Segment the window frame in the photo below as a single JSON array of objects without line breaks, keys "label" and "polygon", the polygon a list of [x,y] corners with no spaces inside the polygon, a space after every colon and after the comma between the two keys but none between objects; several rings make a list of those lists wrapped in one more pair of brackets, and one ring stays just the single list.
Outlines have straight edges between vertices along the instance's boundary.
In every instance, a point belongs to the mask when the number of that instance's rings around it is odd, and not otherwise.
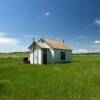
[{"label": "window frame", "polygon": [[66,53],[62,51],[60,53],[60,58],[61,60],[65,60],[66,58]]}]

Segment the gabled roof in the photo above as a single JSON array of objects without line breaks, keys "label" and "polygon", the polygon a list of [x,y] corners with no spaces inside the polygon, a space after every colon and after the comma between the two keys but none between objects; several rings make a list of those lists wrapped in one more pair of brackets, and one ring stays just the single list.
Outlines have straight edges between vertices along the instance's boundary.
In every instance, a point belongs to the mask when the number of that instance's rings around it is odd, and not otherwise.
[{"label": "gabled roof", "polygon": [[33,42],[28,48],[30,49],[33,45],[33,48],[36,44],[37,45],[41,48],[49,48],[44,44],[46,43],[38,42]]},{"label": "gabled roof", "polygon": [[[36,43],[39,47],[44,48],[49,48],[44,44],[46,43],[53,48],[58,49],[71,50],[72,50],[70,46],[66,44],[61,41],[59,41],[48,39],[42,39],[44,38],[41,39]],[[35,44],[33,42],[29,47],[29,48]]]}]

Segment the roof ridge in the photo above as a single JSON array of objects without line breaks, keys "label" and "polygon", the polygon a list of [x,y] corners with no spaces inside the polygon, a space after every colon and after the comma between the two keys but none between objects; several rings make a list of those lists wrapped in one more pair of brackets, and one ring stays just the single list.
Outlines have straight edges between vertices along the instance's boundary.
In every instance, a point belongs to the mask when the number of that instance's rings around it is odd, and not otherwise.
[{"label": "roof ridge", "polygon": [[64,43],[62,42],[63,40],[52,39],[48,38],[42,38],[45,40],[49,40],[57,42],[59,42]]}]

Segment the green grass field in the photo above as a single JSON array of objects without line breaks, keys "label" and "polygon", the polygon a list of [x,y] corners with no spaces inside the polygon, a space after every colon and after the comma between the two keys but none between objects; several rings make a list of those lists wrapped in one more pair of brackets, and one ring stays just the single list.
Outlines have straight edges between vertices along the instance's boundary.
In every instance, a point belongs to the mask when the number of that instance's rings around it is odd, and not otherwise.
[{"label": "green grass field", "polygon": [[73,62],[69,64],[64,64],[44,65],[28,65],[23,64],[22,59],[23,58],[10,58],[8,57],[0,58],[0,100],[100,100],[100,55],[91,55],[89,56],[74,56],[73,58]]}]

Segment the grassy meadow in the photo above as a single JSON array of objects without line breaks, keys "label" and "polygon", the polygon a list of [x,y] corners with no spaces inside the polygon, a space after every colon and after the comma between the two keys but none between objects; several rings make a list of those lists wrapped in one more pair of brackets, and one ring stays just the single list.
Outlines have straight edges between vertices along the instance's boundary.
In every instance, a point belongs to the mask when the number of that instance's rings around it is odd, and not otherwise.
[{"label": "grassy meadow", "polygon": [[68,64],[61,64],[41,65],[35,65],[23,64],[22,60],[22,56],[20,57],[1,57],[0,55],[0,100],[100,100],[100,55],[81,55],[83,56],[78,55],[74,55],[73,58],[73,62]]}]

